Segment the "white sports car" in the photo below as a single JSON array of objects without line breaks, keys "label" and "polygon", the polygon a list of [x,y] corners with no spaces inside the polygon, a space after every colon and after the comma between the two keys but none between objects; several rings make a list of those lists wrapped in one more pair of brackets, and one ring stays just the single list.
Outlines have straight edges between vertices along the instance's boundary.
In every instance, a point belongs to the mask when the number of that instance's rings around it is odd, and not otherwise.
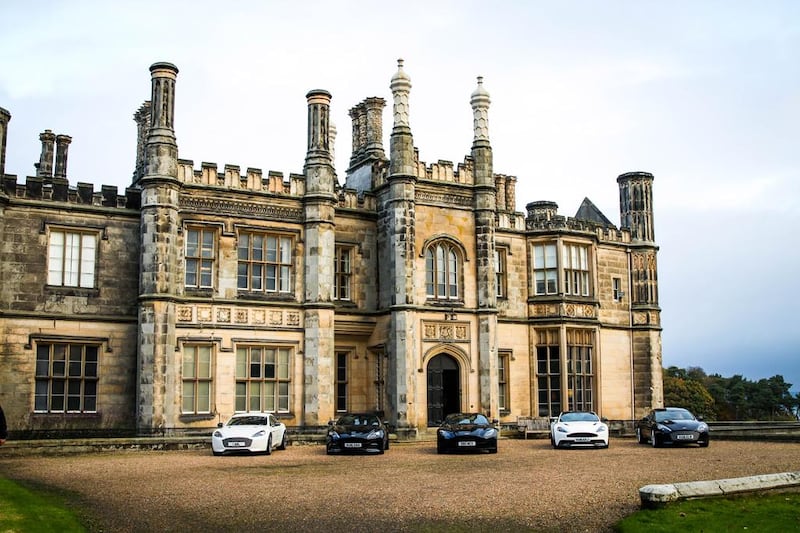
[{"label": "white sports car", "polygon": [[596,447],[607,448],[609,444],[609,432],[608,427],[596,413],[585,411],[567,411],[554,418],[551,424],[550,438],[553,448],[568,447]]},{"label": "white sports car", "polygon": [[270,454],[273,449],[284,450],[289,442],[285,424],[281,422],[271,413],[248,412],[234,414],[224,426],[221,422],[211,436],[212,450],[214,455],[221,455],[225,453],[237,453],[246,452]]}]

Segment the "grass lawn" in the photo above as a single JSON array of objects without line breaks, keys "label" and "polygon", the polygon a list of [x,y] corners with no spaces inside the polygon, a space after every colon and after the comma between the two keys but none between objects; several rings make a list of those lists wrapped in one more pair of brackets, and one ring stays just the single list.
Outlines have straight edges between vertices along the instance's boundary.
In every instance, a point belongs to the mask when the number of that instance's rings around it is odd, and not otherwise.
[{"label": "grass lawn", "polygon": [[34,533],[57,532],[72,533],[86,531],[76,513],[68,507],[66,498],[56,493],[42,490],[30,490],[10,480],[0,477],[0,532],[17,532]]},{"label": "grass lawn", "polygon": [[616,531],[627,533],[645,531],[649,533],[658,532],[692,531],[697,532],[731,532],[735,531],[774,532],[800,531],[800,492],[771,492],[736,497],[687,500],[672,503],[663,508],[654,510],[642,510],[622,520],[616,527]]}]

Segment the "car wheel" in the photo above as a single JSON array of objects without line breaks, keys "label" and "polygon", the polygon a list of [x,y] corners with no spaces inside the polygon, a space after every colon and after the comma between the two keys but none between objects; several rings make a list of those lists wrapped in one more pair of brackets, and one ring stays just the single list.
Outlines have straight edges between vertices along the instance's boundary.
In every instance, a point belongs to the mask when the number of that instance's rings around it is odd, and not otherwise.
[{"label": "car wheel", "polygon": [[556,445],[555,441],[551,435],[550,440],[551,447],[554,449],[557,449],[558,446]]},{"label": "car wheel", "polygon": [[700,447],[708,447],[709,445],[709,440],[704,440],[706,441],[699,441],[698,443]]},{"label": "car wheel", "polygon": [[642,435],[641,428],[636,428],[636,432],[637,440],[638,444],[644,444],[645,441],[644,440]]},{"label": "car wheel", "polygon": [[389,438],[387,436],[385,443],[385,450],[388,450],[390,446]]},{"label": "car wheel", "polygon": [[437,454],[443,454],[445,453],[445,449],[443,447],[439,446],[437,446]]},{"label": "car wheel", "polygon": [[277,448],[279,450],[285,450],[288,444],[288,439],[287,434],[288,433],[284,432],[283,437],[281,443]]},{"label": "car wheel", "polygon": [[213,455],[215,456],[219,456],[223,455],[223,452],[212,451]]},{"label": "car wheel", "polygon": [[266,454],[264,455],[270,455],[272,451],[272,447],[271,434],[268,438],[266,449],[264,453]]},{"label": "car wheel", "polygon": [[652,431],[651,432],[650,440],[653,448],[655,448],[659,447],[658,439],[657,436],[656,432]]}]

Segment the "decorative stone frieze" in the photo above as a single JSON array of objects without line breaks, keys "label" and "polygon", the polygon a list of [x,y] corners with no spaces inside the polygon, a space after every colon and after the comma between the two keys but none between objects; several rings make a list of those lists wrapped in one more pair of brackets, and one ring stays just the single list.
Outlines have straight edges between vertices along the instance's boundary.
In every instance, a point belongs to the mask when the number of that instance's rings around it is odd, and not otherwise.
[{"label": "decorative stone frieze", "polygon": [[422,324],[423,336],[423,341],[430,342],[453,342],[466,343],[470,342],[470,323],[465,321],[431,321],[423,320]]}]

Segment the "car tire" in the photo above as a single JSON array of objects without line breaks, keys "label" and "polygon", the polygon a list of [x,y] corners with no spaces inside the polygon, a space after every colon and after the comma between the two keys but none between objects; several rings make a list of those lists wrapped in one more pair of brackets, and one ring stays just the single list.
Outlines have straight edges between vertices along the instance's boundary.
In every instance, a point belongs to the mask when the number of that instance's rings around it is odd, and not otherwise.
[{"label": "car tire", "polygon": [[698,442],[699,446],[704,448],[709,446],[709,440],[707,439],[708,440]]},{"label": "car tire", "polygon": [[277,448],[279,450],[285,450],[288,444],[288,440],[287,433],[284,431],[283,437],[281,443]]},{"label": "car tire", "polygon": [[212,451],[213,455],[215,456],[219,456],[223,455],[223,452]]},{"label": "car tire", "polygon": [[445,449],[443,447],[437,446],[437,454],[443,454],[445,453]]},{"label": "car tire", "polygon": [[264,453],[266,455],[270,455],[272,451],[272,447],[271,434],[268,438],[266,449]]},{"label": "car tire", "polygon": [[642,435],[641,428],[636,428],[637,443],[639,444],[643,444],[645,443],[644,439]]},{"label": "car tire", "polygon": [[555,441],[551,435],[550,440],[551,447],[554,449],[557,449],[558,447],[555,442]]},{"label": "car tire", "polygon": [[657,436],[656,432],[652,431],[651,432],[650,441],[653,448],[657,448],[661,445],[659,445]]},{"label": "car tire", "polygon": [[389,450],[390,445],[389,438],[387,437],[385,442],[385,446],[384,448],[385,450]]},{"label": "car tire", "polygon": [[495,454],[499,451],[498,450],[496,447],[494,448],[489,449],[489,453],[491,454]]}]

